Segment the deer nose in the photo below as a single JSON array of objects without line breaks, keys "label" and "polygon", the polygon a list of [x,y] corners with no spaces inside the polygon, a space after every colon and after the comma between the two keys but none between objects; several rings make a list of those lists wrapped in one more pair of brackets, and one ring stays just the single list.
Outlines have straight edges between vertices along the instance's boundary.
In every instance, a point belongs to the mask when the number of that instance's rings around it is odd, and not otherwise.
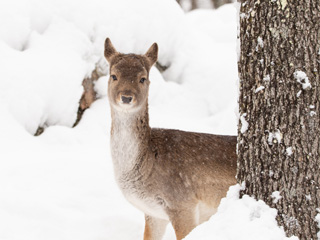
[{"label": "deer nose", "polygon": [[122,95],[121,97],[122,103],[128,104],[132,101],[132,97],[130,96],[126,96]]}]

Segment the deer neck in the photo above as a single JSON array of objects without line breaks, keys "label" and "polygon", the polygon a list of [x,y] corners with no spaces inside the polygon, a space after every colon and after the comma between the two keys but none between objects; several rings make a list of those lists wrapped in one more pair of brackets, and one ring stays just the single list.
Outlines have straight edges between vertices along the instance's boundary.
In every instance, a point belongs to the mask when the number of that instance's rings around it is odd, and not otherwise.
[{"label": "deer neck", "polygon": [[112,124],[111,129],[111,152],[115,170],[116,176],[122,173],[126,173],[135,168],[143,161],[143,156],[146,156],[151,130],[149,124],[148,108],[148,104],[146,103],[145,107],[140,109],[135,112],[123,112],[111,107]]}]

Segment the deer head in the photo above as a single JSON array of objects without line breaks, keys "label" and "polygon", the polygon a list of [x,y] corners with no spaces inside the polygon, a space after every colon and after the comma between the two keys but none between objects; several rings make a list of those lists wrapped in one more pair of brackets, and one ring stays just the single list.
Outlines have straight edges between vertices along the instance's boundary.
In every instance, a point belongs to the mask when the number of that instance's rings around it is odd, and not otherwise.
[{"label": "deer head", "polygon": [[158,49],[157,43],[154,43],[144,55],[130,54],[123,54],[116,51],[109,38],[107,38],[105,42],[105,47],[104,54],[110,66],[110,77],[108,83],[108,94],[110,105],[118,110],[129,112],[136,111],[147,104],[148,94],[150,81],[149,80],[149,72],[154,63],[157,61]]}]

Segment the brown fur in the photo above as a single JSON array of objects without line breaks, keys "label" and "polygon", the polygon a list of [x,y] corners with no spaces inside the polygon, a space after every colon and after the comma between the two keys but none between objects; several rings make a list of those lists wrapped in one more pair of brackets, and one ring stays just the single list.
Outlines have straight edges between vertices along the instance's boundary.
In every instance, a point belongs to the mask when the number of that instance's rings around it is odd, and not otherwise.
[{"label": "brown fur", "polygon": [[[105,56],[110,64],[110,75],[117,76],[115,81],[111,76],[108,85],[108,93],[112,118],[111,141],[111,149],[117,182],[125,197],[134,205],[146,213],[146,222],[144,240],[161,240],[166,226],[170,220],[174,228],[178,240],[182,239],[196,226],[209,218],[216,211],[221,199],[225,196],[229,186],[235,184],[236,166],[236,137],[182,131],[166,129],[151,129],[149,125],[148,105],[149,75],[150,69],[157,59],[158,46],[154,43],[145,55],[125,54],[118,53],[112,45],[108,38],[105,44]],[[121,101],[123,96],[133,98],[129,104]],[[142,77],[146,80],[141,82]]]}]

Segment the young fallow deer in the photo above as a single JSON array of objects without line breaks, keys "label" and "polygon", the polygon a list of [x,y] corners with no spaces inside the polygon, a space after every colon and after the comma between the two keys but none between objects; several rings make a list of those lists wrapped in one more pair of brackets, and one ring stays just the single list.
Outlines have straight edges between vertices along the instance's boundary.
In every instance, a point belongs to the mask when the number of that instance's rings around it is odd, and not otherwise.
[{"label": "young fallow deer", "polygon": [[123,54],[116,51],[108,37],[105,42],[105,56],[110,66],[110,78],[108,84],[108,96],[111,109],[112,122],[111,133],[111,151],[114,167],[116,180],[126,199],[136,207],[145,213],[145,222],[144,240],[161,240],[169,221],[173,224],[177,240],[183,239],[191,230],[215,213],[221,199],[225,196],[229,186],[235,184],[236,166],[236,137],[216,135],[175,130],[150,128],[148,110],[149,73],[150,69],[157,60],[158,47],[155,42],[144,55],[128,54]]}]

